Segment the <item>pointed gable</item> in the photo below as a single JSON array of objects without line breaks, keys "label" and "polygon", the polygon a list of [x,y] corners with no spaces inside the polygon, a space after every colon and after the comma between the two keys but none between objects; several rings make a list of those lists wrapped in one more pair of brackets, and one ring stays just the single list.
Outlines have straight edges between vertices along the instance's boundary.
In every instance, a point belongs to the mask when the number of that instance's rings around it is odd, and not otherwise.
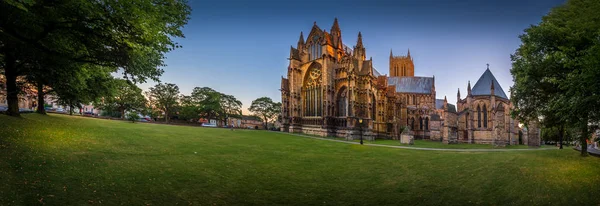
[{"label": "pointed gable", "polygon": [[320,38],[324,36],[323,33],[323,31],[317,26],[316,21],[312,28],[308,36],[307,37],[306,44],[311,44],[315,39],[315,35],[318,38]]},{"label": "pointed gable", "polygon": [[489,69],[486,69],[486,70],[475,84],[471,90],[471,94],[475,96],[476,95],[491,95],[491,88],[493,82],[495,96],[506,99],[508,99],[507,95],[505,93],[500,85],[494,76]]}]

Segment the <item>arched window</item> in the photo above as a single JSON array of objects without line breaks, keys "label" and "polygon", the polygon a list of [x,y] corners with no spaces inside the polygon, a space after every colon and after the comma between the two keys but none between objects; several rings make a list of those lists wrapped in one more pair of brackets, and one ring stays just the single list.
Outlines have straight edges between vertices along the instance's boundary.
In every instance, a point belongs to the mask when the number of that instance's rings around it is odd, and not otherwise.
[{"label": "arched window", "polygon": [[481,128],[481,109],[479,105],[477,106],[478,120],[478,128]]},{"label": "arched window", "polygon": [[338,111],[337,116],[347,116],[347,96],[347,92],[346,87],[342,87],[338,93],[337,102]]},{"label": "arched window", "polygon": [[415,120],[413,116],[411,119],[411,130],[415,130],[415,126],[414,123],[415,125]]},{"label": "arched window", "polygon": [[425,119],[425,130],[429,130],[429,120],[427,116]]},{"label": "arched window", "polygon": [[419,126],[420,130],[423,130],[423,118],[421,117],[419,117],[419,124],[420,128]]},{"label": "arched window", "polygon": [[312,38],[312,42],[309,47],[309,52],[310,56],[309,56],[311,61],[319,58],[322,54],[321,47],[318,36],[313,36]]},{"label": "arched window", "polygon": [[486,105],[484,105],[483,108],[483,127],[486,128],[487,128],[487,124],[488,126],[487,121],[488,123],[487,112]]},{"label": "arched window", "polygon": [[308,70],[305,77],[304,84],[302,88],[303,96],[304,112],[304,116],[322,116],[322,100],[323,98],[321,82],[322,77],[321,72],[321,65],[317,63],[313,63]]},{"label": "arched window", "polygon": [[371,114],[371,118],[372,120],[376,120],[376,102],[375,97],[376,96],[372,95],[372,103]]}]

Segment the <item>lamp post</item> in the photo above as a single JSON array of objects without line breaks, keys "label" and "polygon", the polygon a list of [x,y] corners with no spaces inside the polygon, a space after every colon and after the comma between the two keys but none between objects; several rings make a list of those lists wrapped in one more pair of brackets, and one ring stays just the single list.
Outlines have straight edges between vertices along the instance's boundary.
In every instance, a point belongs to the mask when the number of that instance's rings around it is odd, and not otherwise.
[{"label": "lamp post", "polygon": [[359,124],[360,138],[360,144],[363,145],[363,141],[362,130],[362,120],[363,122],[362,118],[360,119],[359,120]]}]

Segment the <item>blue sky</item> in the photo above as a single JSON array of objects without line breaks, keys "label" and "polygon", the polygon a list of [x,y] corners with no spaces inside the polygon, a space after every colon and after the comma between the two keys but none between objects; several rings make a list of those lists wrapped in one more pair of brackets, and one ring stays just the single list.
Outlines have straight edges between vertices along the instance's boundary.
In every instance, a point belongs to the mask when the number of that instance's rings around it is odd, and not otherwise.
[{"label": "blue sky", "polygon": [[[467,80],[474,84],[486,68],[487,63],[506,93],[513,84],[510,73],[511,63],[510,56],[520,45],[519,35],[530,25],[539,23],[542,17],[553,7],[562,4],[565,0],[511,0],[493,1],[475,0],[459,1],[424,0],[420,1],[394,0],[352,1],[321,0],[317,1],[247,0],[190,0],[192,12],[190,21],[183,30],[186,38],[177,40],[183,47],[167,54],[165,71],[160,81],[177,84],[183,94],[189,95],[194,88],[207,86],[224,93],[233,95],[242,101],[245,114],[253,99],[267,95],[276,101],[281,101],[279,89],[281,76],[286,76],[290,45],[296,45],[301,31],[306,35],[316,20],[320,28],[329,30],[336,16],[341,26],[343,43],[352,47],[356,42],[358,31],[362,32],[364,44],[367,50],[367,58],[372,57],[376,68],[383,74],[388,74],[388,60],[390,49],[394,49],[394,55],[404,55],[409,48],[414,59],[416,76],[435,76],[437,97],[441,99],[446,95],[450,103],[456,103],[456,92],[459,87],[463,98],[466,93]],[[156,83],[149,82],[139,86],[145,90]]]}]

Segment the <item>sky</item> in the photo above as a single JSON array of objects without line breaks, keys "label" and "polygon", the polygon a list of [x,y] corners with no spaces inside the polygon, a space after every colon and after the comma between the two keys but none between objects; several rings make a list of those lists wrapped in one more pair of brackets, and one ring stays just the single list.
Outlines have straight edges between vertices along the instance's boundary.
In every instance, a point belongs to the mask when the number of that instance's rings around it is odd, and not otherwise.
[{"label": "sky", "polygon": [[[189,95],[194,87],[210,87],[222,93],[233,95],[243,102],[243,113],[248,114],[247,108],[251,105],[252,100],[265,96],[281,102],[280,84],[281,76],[286,77],[290,45],[296,47],[300,32],[304,32],[306,38],[314,22],[322,29],[329,31],[335,18],[338,18],[344,44],[351,47],[355,44],[359,30],[362,34],[368,58],[373,58],[375,68],[382,74],[389,74],[389,53],[392,48],[395,55],[405,55],[409,48],[415,64],[415,76],[435,76],[437,99],[443,99],[446,95],[449,103],[455,103],[458,88],[464,99],[468,80],[473,85],[484,72],[487,64],[507,95],[513,83],[510,73],[511,65],[510,57],[520,45],[519,36],[531,25],[538,24],[551,8],[562,4],[565,0],[467,0],[463,1],[443,0],[375,0],[365,1],[317,0],[296,1],[272,0],[189,0],[192,11],[189,22],[183,29],[185,38],[175,40],[183,47],[168,53],[161,81],[178,85],[182,94]],[[139,86],[145,90],[157,83],[149,82]]]}]

